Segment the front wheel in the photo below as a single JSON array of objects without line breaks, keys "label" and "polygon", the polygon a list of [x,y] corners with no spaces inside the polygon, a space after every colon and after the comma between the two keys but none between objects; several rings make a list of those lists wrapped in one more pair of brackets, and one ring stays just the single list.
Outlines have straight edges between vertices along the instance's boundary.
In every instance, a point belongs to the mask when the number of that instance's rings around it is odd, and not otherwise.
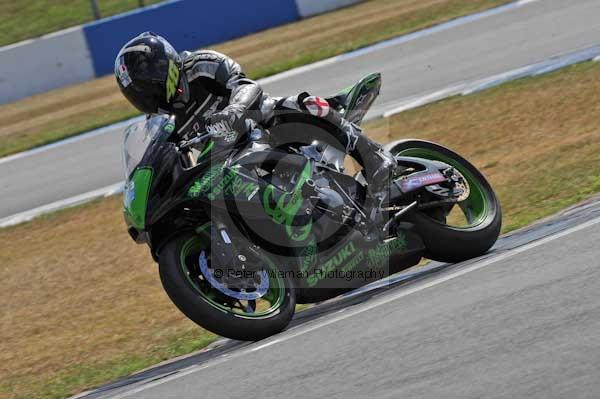
[{"label": "front wheel", "polygon": [[175,305],[191,320],[210,331],[228,338],[253,341],[262,339],[282,331],[286,327],[293,316],[296,302],[292,281],[288,274],[280,271],[271,257],[258,248],[248,244],[238,247],[248,263],[254,265],[252,275],[227,274],[212,267],[210,250],[211,246],[210,223],[195,232],[182,233],[166,244],[160,254],[159,261],[160,278],[166,292]]},{"label": "front wheel", "polygon": [[469,195],[452,208],[458,212],[449,214],[447,208],[443,207],[413,212],[406,216],[406,220],[414,224],[414,230],[420,235],[426,246],[426,257],[435,260],[447,262],[457,262],[483,255],[494,245],[498,238],[501,230],[502,217],[500,204],[492,188],[483,175],[468,161],[454,152],[440,145],[427,141],[411,139],[397,141],[387,144],[386,148],[394,155],[421,158],[440,161],[451,166],[463,176],[468,186]]}]

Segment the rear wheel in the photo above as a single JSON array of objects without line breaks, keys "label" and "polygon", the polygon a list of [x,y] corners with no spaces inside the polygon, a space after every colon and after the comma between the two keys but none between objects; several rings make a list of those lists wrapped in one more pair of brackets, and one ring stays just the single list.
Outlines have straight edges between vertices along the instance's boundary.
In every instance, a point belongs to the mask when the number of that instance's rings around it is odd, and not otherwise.
[{"label": "rear wheel", "polygon": [[454,206],[447,204],[425,210],[413,212],[406,216],[407,221],[412,222],[415,230],[422,238],[427,248],[426,257],[439,261],[456,262],[479,256],[485,253],[494,245],[500,233],[502,220],[500,204],[492,188],[485,178],[472,164],[456,153],[440,145],[430,142],[419,140],[403,140],[390,143],[385,147],[394,155],[421,158],[440,161],[453,167],[463,179],[467,194]]},{"label": "rear wheel", "polygon": [[201,326],[215,333],[229,338],[241,340],[258,340],[280,332],[285,328],[293,316],[296,302],[292,282],[287,273],[280,272],[275,261],[267,254],[250,244],[243,247],[243,255],[246,262],[252,265],[253,272],[242,275],[216,269],[211,266],[211,256],[210,223],[196,232],[183,233],[167,244],[160,253],[159,262],[160,277],[165,290],[176,306],[190,319]]}]

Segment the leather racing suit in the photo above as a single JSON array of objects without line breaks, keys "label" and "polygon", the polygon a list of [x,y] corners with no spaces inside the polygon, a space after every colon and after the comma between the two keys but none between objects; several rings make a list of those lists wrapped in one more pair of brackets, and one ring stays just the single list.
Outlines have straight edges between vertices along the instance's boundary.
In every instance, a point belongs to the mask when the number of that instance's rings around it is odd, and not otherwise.
[{"label": "leather racing suit", "polygon": [[214,117],[219,115],[234,116],[230,119],[225,116],[225,122],[229,122],[229,126],[221,132],[224,140],[228,142],[236,140],[236,132],[244,132],[247,128],[246,124],[249,119],[268,128],[276,124],[278,120],[277,114],[294,113],[311,113],[322,118],[336,128],[326,130],[364,167],[369,185],[369,191],[373,196],[381,198],[389,180],[390,168],[395,166],[394,158],[377,144],[366,137],[358,126],[346,120],[322,98],[311,96],[307,93],[283,98],[273,98],[264,93],[259,84],[245,76],[239,64],[232,59],[218,52],[207,50],[193,52],[183,52],[183,79],[171,109],[166,111],[176,115],[176,130],[180,137],[190,137],[218,125],[224,120]]}]

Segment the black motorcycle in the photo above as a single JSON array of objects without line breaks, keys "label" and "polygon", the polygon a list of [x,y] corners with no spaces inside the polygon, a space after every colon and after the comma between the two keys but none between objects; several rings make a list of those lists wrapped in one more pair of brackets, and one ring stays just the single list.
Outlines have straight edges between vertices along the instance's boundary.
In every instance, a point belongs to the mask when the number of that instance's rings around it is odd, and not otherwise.
[{"label": "black motorcycle", "polygon": [[[374,227],[373,212],[367,205],[367,183],[361,172],[350,175],[345,170],[345,153],[329,134],[323,134],[318,123],[282,123],[269,131],[257,127],[224,149],[208,133],[191,138],[176,137],[174,117],[156,116],[128,128],[125,135],[124,156],[127,180],[124,195],[124,211],[129,233],[136,242],[148,244],[159,268],[162,283],[171,300],[190,319],[207,329],[223,336],[241,340],[258,340],[283,330],[294,315],[296,304],[323,301],[418,264],[423,257],[440,261],[455,262],[483,255],[496,242],[501,228],[501,209],[495,194],[483,175],[463,157],[440,145],[422,140],[400,140],[386,145],[398,160],[387,198],[381,206],[381,219]],[[359,124],[380,91],[380,76],[373,73],[327,101],[351,121]],[[302,137],[311,137],[310,142],[303,142]],[[373,230],[380,232],[373,240]]]}]

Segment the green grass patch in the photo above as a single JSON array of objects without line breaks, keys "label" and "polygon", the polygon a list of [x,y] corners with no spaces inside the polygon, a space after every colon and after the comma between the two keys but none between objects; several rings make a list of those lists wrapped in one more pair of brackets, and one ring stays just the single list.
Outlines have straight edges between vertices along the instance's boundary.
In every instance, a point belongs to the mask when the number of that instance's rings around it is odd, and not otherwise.
[{"label": "green grass patch", "polygon": [[[36,37],[62,29],[92,21],[94,20],[90,0],[30,0],[24,1],[0,0],[0,15],[2,15],[2,24],[0,24],[0,46]],[[102,17],[106,17],[137,8],[140,4],[138,0],[98,0],[99,9]],[[146,6],[163,0],[144,0]]]}]

